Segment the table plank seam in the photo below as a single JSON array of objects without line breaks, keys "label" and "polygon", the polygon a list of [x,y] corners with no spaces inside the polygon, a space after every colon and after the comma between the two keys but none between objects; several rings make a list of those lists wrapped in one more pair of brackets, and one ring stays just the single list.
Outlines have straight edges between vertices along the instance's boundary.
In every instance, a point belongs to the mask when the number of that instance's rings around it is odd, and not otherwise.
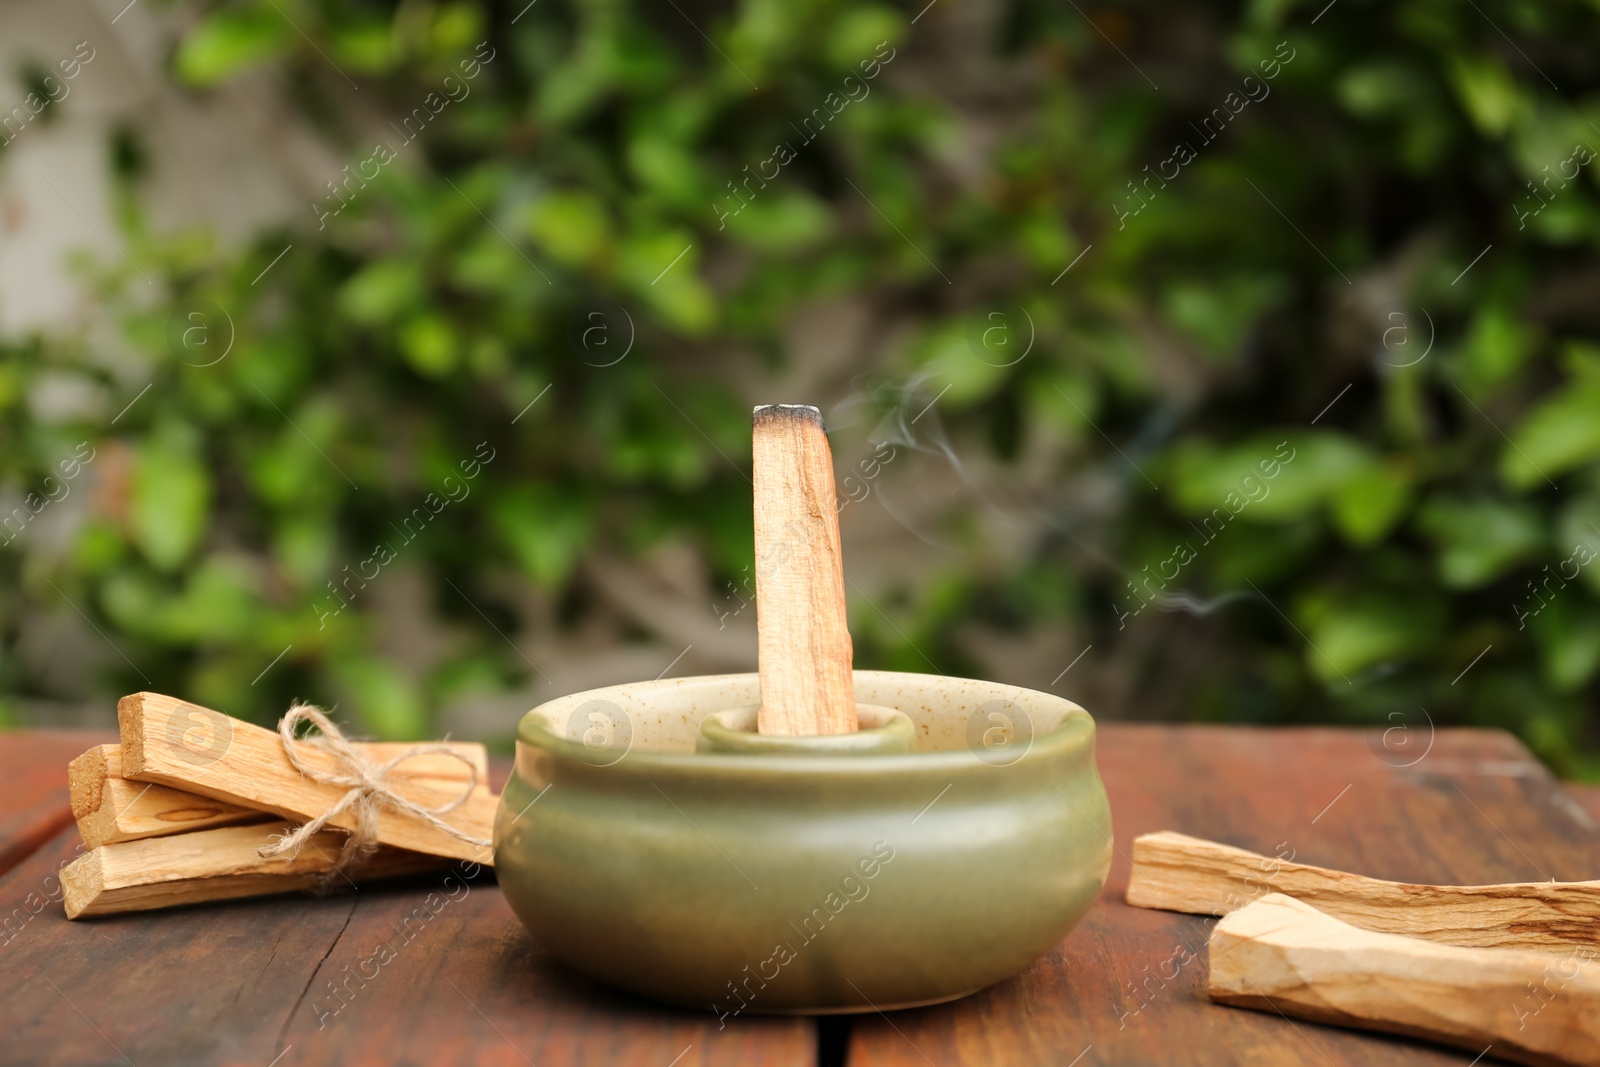
[{"label": "table plank seam", "polygon": [[[320,973],[321,967],[331,956],[349,927],[360,898],[352,893],[349,910],[339,931],[331,940],[324,954],[311,969],[305,984],[285,1018],[274,1047],[280,1059],[289,1029],[293,1022],[311,987]],[[274,944],[274,955],[277,946]]]}]

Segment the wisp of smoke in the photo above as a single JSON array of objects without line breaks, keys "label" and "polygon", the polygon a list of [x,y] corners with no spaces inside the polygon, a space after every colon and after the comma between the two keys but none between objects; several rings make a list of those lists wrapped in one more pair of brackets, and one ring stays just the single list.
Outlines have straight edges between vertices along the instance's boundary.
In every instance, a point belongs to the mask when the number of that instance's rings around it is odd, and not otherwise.
[{"label": "wisp of smoke", "polygon": [[1204,601],[1189,591],[1158,594],[1153,600],[1160,610],[1172,612],[1179,611],[1202,617],[1211,615],[1230,603],[1254,597],[1254,593],[1248,591],[1234,590]]}]

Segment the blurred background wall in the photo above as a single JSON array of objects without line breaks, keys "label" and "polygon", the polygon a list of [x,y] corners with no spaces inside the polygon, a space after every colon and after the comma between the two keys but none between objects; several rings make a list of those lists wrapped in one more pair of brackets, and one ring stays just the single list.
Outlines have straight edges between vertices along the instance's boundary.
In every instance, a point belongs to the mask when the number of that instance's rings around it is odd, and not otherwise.
[{"label": "blurred background wall", "polygon": [[58,725],[109,722],[119,693],[152,688],[268,722],[296,698],[322,703],[371,736],[508,739],[523,710],[564,692],[660,675],[754,669],[748,410],[757,401],[819,404],[833,434],[857,666],[984,676],[1062,693],[1107,718],[1369,723],[1425,741],[1437,725],[1468,723],[1512,728],[1563,773],[1600,776],[1595,700],[1600,650],[1600,244],[1598,12],[1591,3],[1047,3],[1030,0],[460,3],[24,1],[0,12],[0,723]]}]

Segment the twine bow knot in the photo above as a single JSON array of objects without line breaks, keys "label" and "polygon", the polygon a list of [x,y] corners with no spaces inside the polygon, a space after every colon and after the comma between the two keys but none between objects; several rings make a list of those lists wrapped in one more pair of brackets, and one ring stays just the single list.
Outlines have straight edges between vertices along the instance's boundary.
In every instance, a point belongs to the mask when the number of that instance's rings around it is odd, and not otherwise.
[{"label": "twine bow knot", "polygon": [[[378,845],[377,826],[379,809],[386,805],[465,842],[489,848],[492,842],[466,834],[439,818],[466,803],[478,785],[478,768],[472,761],[445,744],[419,744],[382,763],[374,763],[352,746],[335,724],[317,707],[297,703],[280,719],[279,732],[286,755],[293,766],[308,779],[348,790],[336,803],[320,815],[257,851],[262,858],[297,855],[304,844],[330,821],[351,810],[356,820],[339,858],[340,868],[356,856],[371,853]],[[416,756],[439,753],[458,759],[468,767],[471,777],[460,796],[440,807],[426,808],[398,794],[388,781],[395,766]],[[330,772],[303,760],[302,751],[306,746],[334,756],[337,768]],[[303,721],[316,726],[321,733],[297,738],[296,730]]]}]

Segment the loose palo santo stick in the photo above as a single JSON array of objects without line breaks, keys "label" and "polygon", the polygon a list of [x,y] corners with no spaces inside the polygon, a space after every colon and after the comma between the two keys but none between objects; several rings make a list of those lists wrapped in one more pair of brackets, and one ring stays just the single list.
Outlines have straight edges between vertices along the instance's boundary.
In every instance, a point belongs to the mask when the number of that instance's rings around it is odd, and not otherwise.
[{"label": "loose palo santo stick", "polygon": [[[259,825],[233,826],[96,847],[61,870],[66,916],[71,919],[319,888],[336,869],[335,861],[347,836],[334,830],[315,834],[296,858],[261,859],[257,851],[294,825],[276,821]],[[351,883],[443,868],[445,861],[437,857],[381,847],[347,872]],[[345,885],[347,880],[334,875],[335,884]]]},{"label": "loose palo santo stick", "polygon": [[1208,915],[1227,915],[1269,892],[1284,893],[1363,929],[1413,936],[1459,946],[1569,951],[1576,945],[1594,943],[1600,926],[1600,882],[1547,882],[1470,886],[1438,886],[1391,882],[1292,862],[1172,832],[1146,834],[1134,839],[1127,903],[1133,906]]},{"label": "loose palo santo stick", "polygon": [[837,507],[830,449],[818,408],[799,405],[763,405],[753,413],[753,466],[758,654],[761,700],[757,726],[760,733],[788,735],[840,734],[857,731],[852,671],[853,650],[847,626]]},{"label": "loose palo santo stick", "polygon": [[[100,745],[89,750],[69,763],[69,784],[72,809],[82,838],[88,847],[262,820],[273,817],[268,813],[160,785],[130,781],[123,776],[120,745]],[[397,778],[424,778],[444,783],[455,782],[458,790],[469,780],[470,772],[461,761],[433,753],[407,760],[393,771]],[[353,746],[375,762],[388,761],[412,746],[406,743],[358,742]],[[480,782],[487,779],[487,752],[482,744],[449,743],[449,747],[478,768]]]},{"label": "loose palo santo stick", "polygon": [[[118,707],[124,776],[156,783],[253,808],[313,819],[332,809],[348,790],[307,778],[289,762],[277,733],[174,698],[152,693],[139,693],[121,698]],[[396,847],[492,865],[491,849],[464,841],[423,821],[383,805],[377,815],[377,841]],[[462,805],[439,817],[461,833],[489,840],[498,798],[481,785]],[[396,775],[390,780],[395,793],[425,808],[439,808],[457,799],[463,783]],[[302,744],[302,761],[322,773],[337,773],[340,761],[331,753]],[[330,825],[351,830],[357,822],[348,810],[331,820]]]},{"label": "loose palo santo stick", "polygon": [[1480,1053],[1488,1046],[1497,1058],[1538,1065],[1590,1065],[1600,1062],[1600,963],[1600,947],[1590,946],[1561,961],[1542,953],[1502,949],[1467,948],[1359,929],[1282,894],[1272,893],[1219,921],[1210,939],[1210,994],[1215,1001],[1326,1023],[1429,1038]]}]

